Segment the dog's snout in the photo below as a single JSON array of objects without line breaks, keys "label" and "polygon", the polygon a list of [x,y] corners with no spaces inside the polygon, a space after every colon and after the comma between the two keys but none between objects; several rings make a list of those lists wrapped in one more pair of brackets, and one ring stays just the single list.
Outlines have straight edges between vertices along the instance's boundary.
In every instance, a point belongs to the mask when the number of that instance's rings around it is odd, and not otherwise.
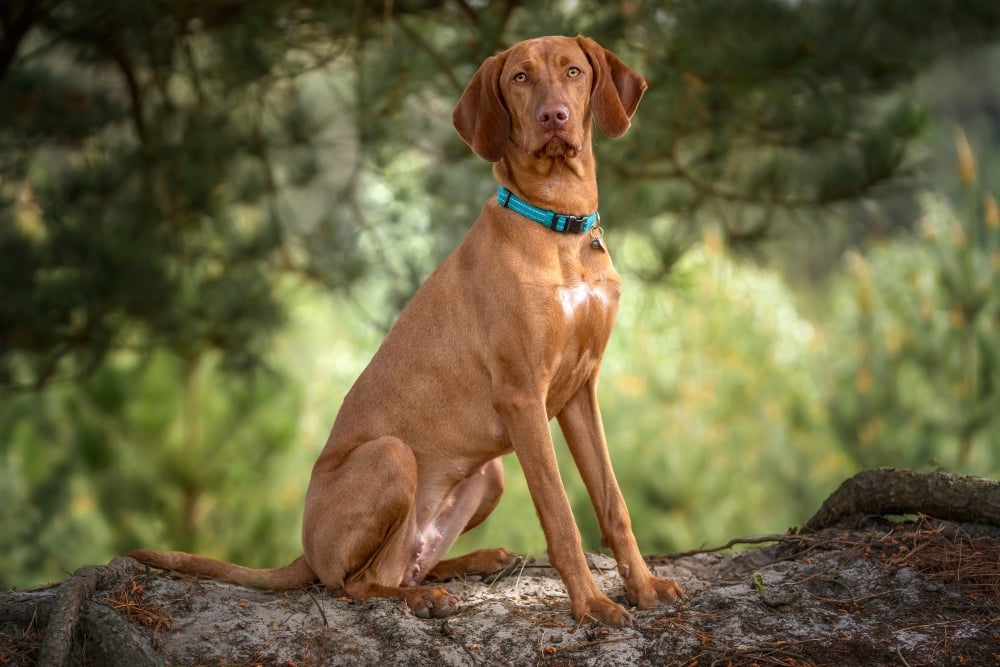
[{"label": "dog's snout", "polygon": [[558,104],[544,104],[538,109],[537,116],[537,120],[542,126],[548,129],[557,129],[566,125],[570,118],[570,112],[568,106],[559,102]]}]

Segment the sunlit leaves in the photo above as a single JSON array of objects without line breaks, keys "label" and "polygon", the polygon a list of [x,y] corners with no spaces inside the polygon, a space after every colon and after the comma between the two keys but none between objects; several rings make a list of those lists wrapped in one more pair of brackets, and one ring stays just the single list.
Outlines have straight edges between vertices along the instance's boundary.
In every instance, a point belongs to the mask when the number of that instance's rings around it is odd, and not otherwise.
[{"label": "sunlit leaves", "polygon": [[1000,317],[1000,267],[994,259],[1000,244],[1000,229],[991,222],[991,195],[980,196],[972,150],[961,133],[957,142],[959,178],[966,188],[967,207],[956,209],[934,197],[925,198],[921,235],[874,251],[867,260],[852,254],[854,299],[842,301],[844,321],[853,328],[857,343],[836,361],[836,388],[831,398],[831,419],[845,447],[865,466],[911,462],[923,465],[932,461],[959,470],[995,468],[1000,396],[1000,341],[996,324]]}]

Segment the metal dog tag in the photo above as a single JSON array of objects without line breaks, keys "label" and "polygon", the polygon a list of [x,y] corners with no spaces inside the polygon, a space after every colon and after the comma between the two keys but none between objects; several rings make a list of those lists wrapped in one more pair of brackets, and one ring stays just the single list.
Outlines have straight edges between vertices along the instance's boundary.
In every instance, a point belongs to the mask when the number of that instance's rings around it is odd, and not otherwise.
[{"label": "metal dog tag", "polygon": [[600,232],[595,230],[591,230],[591,234],[592,238],[591,247],[596,250],[599,250],[603,252],[607,252],[607,250]]}]

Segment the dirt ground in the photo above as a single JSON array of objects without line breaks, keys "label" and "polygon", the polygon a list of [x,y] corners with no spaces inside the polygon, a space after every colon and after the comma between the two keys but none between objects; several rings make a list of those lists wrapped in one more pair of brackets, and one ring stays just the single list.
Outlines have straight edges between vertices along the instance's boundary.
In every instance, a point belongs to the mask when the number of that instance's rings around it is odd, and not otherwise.
[{"label": "dirt ground", "polygon": [[[1000,531],[980,525],[920,519],[906,523],[871,517],[852,527],[834,526],[808,534],[760,537],[749,548],[648,559],[658,574],[677,579],[688,595],[682,604],[634,612],[640,627],[620,630],[572,621],[563,584],[544,560],[524,563],[499,580],[453,581],[447,586],[464,600],[460,612],[446,619],[420,621],[400,602],[385,600],[358,602],[336,598],[320,587],[278,594],[147,570],[129,559],[120,559],[48,588],[0,596],[0,665],[35,665],[52,661],[76,665],[532,665],[837,666],[1000,665]],[[592,571],[612,598],[624,602],[624,589],[610,557],[591,555]],[[51,648],[74,604],[80,609],[79,621],[67,626],[65,651]],[[84,590],[75,580],[95,582]]]}]

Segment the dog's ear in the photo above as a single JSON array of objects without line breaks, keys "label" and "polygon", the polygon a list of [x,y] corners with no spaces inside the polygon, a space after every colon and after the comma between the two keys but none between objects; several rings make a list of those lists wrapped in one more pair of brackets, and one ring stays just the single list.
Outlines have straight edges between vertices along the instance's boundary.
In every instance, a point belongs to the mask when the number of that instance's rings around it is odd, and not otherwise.
[{"label": "dog's ear", "polygon": [[630,126],[630,120],[647,88],[647,84],[644,78],[627,66],[614,54],[591,39],[581,35],[576,38],[579,45],[586,55],[594,72],[594,78],[591,96],[591,109],[599,127],[604,134],[610,137],[617,137],[625,133]]},{"label": "dog's ear", "polygon": [[477,155],[490,162],[498,162],[502,157],[508,141],[511,129],[511,117],[501,97],[499,78],[504,62],[504,53],[486,59],[473,76],[452,113],[453,124],[461,137]]}]

